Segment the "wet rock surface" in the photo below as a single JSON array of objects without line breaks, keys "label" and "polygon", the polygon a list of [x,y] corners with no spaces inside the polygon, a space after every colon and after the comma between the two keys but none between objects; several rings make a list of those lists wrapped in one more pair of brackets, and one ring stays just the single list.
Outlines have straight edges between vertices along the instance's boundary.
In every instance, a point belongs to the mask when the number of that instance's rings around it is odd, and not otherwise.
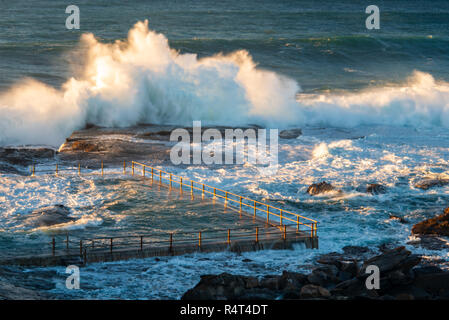
[{"label": "wet rock surface", "polygon": [[[412,253],[404,247],[391,248],[384,247],[380,254],[372,256],[373,250],[362,247],[347,247],[343,253],[329,253],[320,257],[317,261],[321,266],[316,267],[308,274],[284,271],[281,275],[266,276],[260,279],[255,277],[232,275],[225,273],[218,275],[210,275],[202,276],[198,284],[183,295],[182,300],[203,299],[246,299],[250,297],[256,299],[333,299],[338,300],[357,299],[402,300],[425,299],[444,299],[449,296],[449,273],[435,266],[422,265],[420,256]],[[372,273],[366,273],[366,268],[371,265],[379,267],[380,289],[368,289],[366,283],[368,278]]]},{"label": "wet rock surface", "polygon": [[335,187],[325,181],[319,183],[315,183],[309,186],[307,190],[307,193],[311,195],[316,195],[328,192],[335,190]]},{"label": "wet rock surface", "polygon": [[412,234],[421,235],[432,235],[449,236],[449,207],[444,210],[445,211],[441,215],[425,220],[414,225],[412,229]]},{"label": "wet rock surface", "polygon": [[436,187],[440,187],[444,186],[449,185],[449,179],[424,179],[415,183],[414,187],[417,188],[425,190]]},{"label": "wet rock surface", "polygon": [[[190,136],[190,141],[193,141],[193,128],[165,125],[156,125],[146,124],[125,128],[105,128],[93,127],[73,132],[72,134],[59,149],[58,158],[63,161],[83,161],[83,163],[96,162],[103,160],[106,165],[110,164],[115,165],[131,160],[150,162],[154,164],[172,164],[170,160],[170,153],[171,149],[178,141],[170,141],[170,137],[174,129],[181,129]],[[219,131],[223,139],[225,139],[227,130],[241,129],[243,136],[246,129],[254,129],[255,135],[257,137],[259,126],[254,125],[239,128],[219,126],[213,127],[201,127],[201,135],[207,130],[212,128]],[[173,138],[177,138],[176,134]]]},{"label": "wet rock surface", "polygon": [[420,236],[406,243],[416,247],[420,247],[429,250],[448,250],[449,248],[449,241],[445,239],[441,239],[439,236],[435,235],[418,235]]},{"label": "wet rock surface", "polygon": [[386,187],[380,184],[372,183],[374,184],[368,184],[366,188],[366,192],[374,195],[381,194],[385,194],[387,191]]},{"label": "wet rock surface", "polygon": [[406,224],[409,222],[404,218],[397,215],[391,214],[390,215],[389,219],[392,220],[400,222],[401,223]]}]

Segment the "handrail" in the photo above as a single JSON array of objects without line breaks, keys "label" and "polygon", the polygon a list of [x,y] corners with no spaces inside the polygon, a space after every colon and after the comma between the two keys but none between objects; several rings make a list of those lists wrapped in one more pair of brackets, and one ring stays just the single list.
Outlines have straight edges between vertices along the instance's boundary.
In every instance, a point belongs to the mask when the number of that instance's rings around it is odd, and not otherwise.
[{"label": "handrail", "polygon": [[[180,187],[185,186],[190,187],[192,194],[194,189],[202,192],[202,194],[206,193],[225,200],[225,206],[229,200],[240,205],[240,210],[242,210],[242,206],[245,206],[254,209],[254,215],[256,215],[257,210],[261,211],[267,214],[267,222],[269,222],[271,215],[280,218],[280,225],[283,225],[283,220],[285,220],[296,223],[299,230],[299,225],[303,225],[309,227],[311,230],[313,235],[316,235],[317,231],[317,221],[283,209],[243,196],[238,195],[234,193],[202,183],[193,180],[188,178],[184,178],[178,175],[135,161],[132,161],[132,173],[134,176],[135,165],[142,166],[142,174],[145,178],[146,174],[145,168],[151,169],[151,176],[153,180],[155,171],[159,178],[159,180],[162,184],[162,179],[169,181],[171,186],[173,182],[178,183]],[[278,214],[270,212],[270,208],[278,211]],[[255,205],[257,204],[265,206],[265,210]],[[287,214],[297,218],[296,220],[284,215]],[[229,195],[234,196],[239,198],[239,200],[234,199],[229,197]],[[243,200],[251,201],[253,204],[244,203]],[[185,184],[184,180],[189,180],[191,184]],[[201,185],[201,188],[194,186],[194,184]],[[300,219],[308,221],[307,223],[301,222]],[[218,194],[217,191],[224,193],[225,195]],[[208,190],[205,188],[213,189],[213,192]],[[179,178],[179,180],[172,179],[174,178],[172,177]],[[163,178],[162,174],[166,175]],[[167,174],[170,177],[166,177]]]},{"label": "handrail", "polygon": [[[239,239],[253,240],[257,243],[262,240],[273,240],[273,236],[281,236],[281,240],[287,240],[289,234],[298,237],[307,237],[307,235],[302,234],[293,229],[287,229],[287,224],[282,227],[276,226],[258,227],[260,226],[245,227],[241,227],[230,229],[224,229],[175,232],[164,232],[166,239],[161,239],[162,234],[140,234],[129,236],[119,236],[109,237],[87,238],[69,237],[69,234],[61,235],[64,239],[56,241],[60,236],[53,236],[50,242],[53,257],[60,251],[68,253],[74,250],[81,256],[85,256],[87,252],[91,252],[97,250],[106,250],[112,253],[118,249],[126,249],[139,248],[141,249],[153,247],[150,245],[159,245],[168,244],[171,252],[177,245],[196,244],[201,250],[202,244],[225,244],[230,245],[234,242]],[[156,237],[159,238],[155,240],[145,241],[145,239]],[[212,233],[210,236],[204,235]],[[221,237],[220,232],[224,234]]]},{"label": "handrail", "polygon": [[[258,211],[266,214],[267,223],[271,223],[270,218],[273,216],[279,219],[279,226],[284,225],[284,221],[288,221],[297,225],[297,231],[302,224],[310,229],[312,237],[317,236],[317,229],[318,221],[311,219],[290,211],[286,210],[240,195],[203,183],[168,172],[137,161],[131,161],[132,169],[132,175],[135,175],[135,165],[142,167],[142,175],[146,177],[146,168],[151,169],[151,176],[154,180],[154,174],[158,175],[160,183],[164,180],[168,181],[171,188],[173,183],[177,183],[180,187],[181,191],[183,186],[189,187],[192,194],[196,190],[201,192],[203,196],[206,194],[212,195],[214,199],[219,198],[224,199],[225,207],[229,201],[239,205],[241,212],[244,206],[252,209],[255,218]],[[75,169],[61,169],[57,163],[55,171],[45,170],[38,172],[54,172],[57,176],[60,172],[71,171]],[[30,174],[35,177],[35,165],[32,165]],[[78,175],[81,175],[81,164],[78,162],[77,171]],[[104,168],[103,161],[101,161],[101,173],[98,174],[104,175]],[[126,174],[126,161],[124,161],[123,168],[123,174]],[[189,180],[191,183],[184,183]],[[217,193],[217,191],[222,193]]]}]

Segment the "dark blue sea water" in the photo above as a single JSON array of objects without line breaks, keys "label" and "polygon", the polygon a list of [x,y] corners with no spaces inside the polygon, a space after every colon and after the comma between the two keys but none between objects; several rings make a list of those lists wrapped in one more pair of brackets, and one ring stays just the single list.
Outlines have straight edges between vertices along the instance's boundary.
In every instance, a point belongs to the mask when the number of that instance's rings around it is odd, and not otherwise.
[{"label": "dark blue sea water", "polygon": [[293,1],[236,1],[232,0],[218,1],[134,1],[100,0],[94,1],[80,0],[76,2],[81,12],[81,30],[66,30],[65,25],[67,1],[17,0],[13,1],[0,1],[0,89],[4,90],[24,77],[32,77],[54,86],[60,86],[72,73],[67,53],[76,49],[81,33],[92,32],[102,41],[112,41],[126,38],[127,33],[136,21],[148,19],[150,28],[167,36],[173,48],[203,56],[242,49],[247,49],[260,66],[289,76],[297,80],[305,92],[341,89],[355,90],[370,86],[378,86],[393,82],[403,82],[414,69],[430,73],[438,79],[449,80],[449,2],[444,0],[420,1],[375,1],[381,12],[381,30],[367,30],[365,26],[365,9],[372,2],[359,0],[325,1],[297,0]]}]

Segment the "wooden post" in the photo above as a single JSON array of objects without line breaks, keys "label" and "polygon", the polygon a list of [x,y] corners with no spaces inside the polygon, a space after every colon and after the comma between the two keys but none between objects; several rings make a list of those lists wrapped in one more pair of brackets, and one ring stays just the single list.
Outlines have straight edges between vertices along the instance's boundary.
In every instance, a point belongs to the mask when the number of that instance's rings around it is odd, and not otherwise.
[{"label": "wooden post", "polygon": [[152,181],[154,178],[154,170],[155,169],[151,168],[151,173]]},{"label": "wooden post", "polygon": [[132,175],[134,175],[134,161],[132,161]]},{"label": "wooden post", "polygon": [[35,164],[33,164],[32,169],[32,175],[34,178],[35,174]]},{"label": "wooden post", "polygon": [[191,195],[193,195],[193,182],[191,179]]},{"label": "wooden post", "polygon": [[52,237],[52,255],[55,256],[55,239],[56,238]]},{"label": "wooden post", "polygon": [[299,220],[299,216],[297,216],[297,230],[299,233],[299,223],[300,225]]},{"label": "wooden post", "polygon": [[162,183],[162,173],[163,172],[159,171],[159,182]]},{"label": "wooden post", "polygon": [[142,176],[145,177],[145,166],[142,166]]},{"label": "wooden post", "polygon": [[58,173],[58,164],[56,164],[55,174],[57,177]]},{"label": "wooden post", "polygon": [[254,217],[256,217],[256,201],[254,201],[254,206],[253,204],[254,210]]},{"label": "wooden post", "polygon": [[104,164],[102,159],[101,164],[101,174],[103,177],[104,173]]},{"label": "wooden post", "polygon": [[286,239],[286,234],[287,236],[286,229],[286,225],[284,225],[283,238],[284,242]]},{"label": "wooden post", "polygon": [[96,248],[95,247],[95,244],[94,239],[90,240],[92,241],[92,249]]},{"label": "wooden post", "polygon": [[78,164],[78,173],[80,176],[81,172],[81,167],[79,162]]},{"label": "wooden post", "polygon": [[181,176],[180,181],[180,190],[182,193],[182,188],[183,180]]},{"label": "wooden post", "polygon": [[113,238],[111,238],[110,241],[110,252],[112,255],[113,247]]},{"label": "wooden post", "polygon": [[267,211],[267,225],[269,222],[269,207],[270,206],[266,205]]},{"label": "wooden post", "polygon": [[230,231],[232,230],[228,229],[227,238],[227,243],[229,246],[231,242],[230,237]]},{"label": "wooden post", "polygon": [[204,199],[205,187],[204,182],[202,185],[202,196]]},{"label": "wooden post", "polygon": [[200,230],[199,235],[199,246],[201,249],[202,239],[202,234]]},{"label": "wooden post", "polygon": [[143,251],[143,236],[140,236],[140,250]]},{"label": "wooden post", "polygon": [[126,160],[124,160],[123,165],[123,174],[126,174]]},{"label": "wooden post", "polygon": [[280,213],[280,225],[284,224],[283,223],[283,212],[281,208]]},{"label": "wooden post", "polygon": [[259,239],[259,227],[256,227],[256,243],[258,243]]},{"label": "wooden post", "polygon": [[240,213],[242,210],[242,198],[240,195]]},{"label": "wooden post", "polygon": [[172,252],[173,250],[173,233],[170,233],[170,242],[169,251]]},{"label": "wooden post", "polygon": [[172,175],[170,172],[170,189],[172,186]]}]

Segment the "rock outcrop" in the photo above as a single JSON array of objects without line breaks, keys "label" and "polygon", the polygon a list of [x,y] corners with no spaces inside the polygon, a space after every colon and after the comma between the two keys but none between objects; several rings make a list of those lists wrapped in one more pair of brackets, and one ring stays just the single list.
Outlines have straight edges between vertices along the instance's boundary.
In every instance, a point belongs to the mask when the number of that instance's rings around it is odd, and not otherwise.
[{"label": "rock outcrop", "polygon": [[422,190],[427,190],[430,188],[437,187],[441,187],[447,185],[449,185],[449,179],[424,179],[414,184],[415,188],[424,189]]},{"label": "rock outcrop", "polygon": [[432,235],[449,236],[449,207],[444,210],[443,214],[436,217],[425,220],[414,225],[412,229],[412,234],[425,235]]},{"label": "rock outcrop", "polygon": [[279,133],[279,137],[283,139],[293,139],[297,138],[302,134],[302,130],[298,128],[294,128],[296,129],[291,129],[283,130]]},{"label": "rock outcrop", "polygon": [[311,195],[316,195],[324,193],[335,190],[335,188],[330,184],[324,181],[322,182],[310,185],[307,190],[307,193]]},{"label": "rock outcrop", "polygon": [[[261,279],[253,277],[226,274],[202,276],[198,284],[183,295],[182,299],[186,300],[197,299],[296,299],[335,299],[339,300],[356,299],[373,299],[388,300],[437,299],[449,297],[449,272],[445,272],[437,267],[425,266],[418,266],[421,261],[421,257],[412,253],[404,247],[399,247],[391,249],[384,248],[380,254],[361,261],[354,258],[365,254],[371,250],[362,250],[362,247],[355,247],[353,259],[349,257],[351,251],[349,247],[343,254],[328,254],[320,258],[317,262],[324,265],[316,268],[308,275],[284,271],[281,276],[266,276]],[[368,277],[371,273],[366,273],[367,267],[371,265],[377,266],[379,270],[380,289],[368,289],[366,283]]]}]

